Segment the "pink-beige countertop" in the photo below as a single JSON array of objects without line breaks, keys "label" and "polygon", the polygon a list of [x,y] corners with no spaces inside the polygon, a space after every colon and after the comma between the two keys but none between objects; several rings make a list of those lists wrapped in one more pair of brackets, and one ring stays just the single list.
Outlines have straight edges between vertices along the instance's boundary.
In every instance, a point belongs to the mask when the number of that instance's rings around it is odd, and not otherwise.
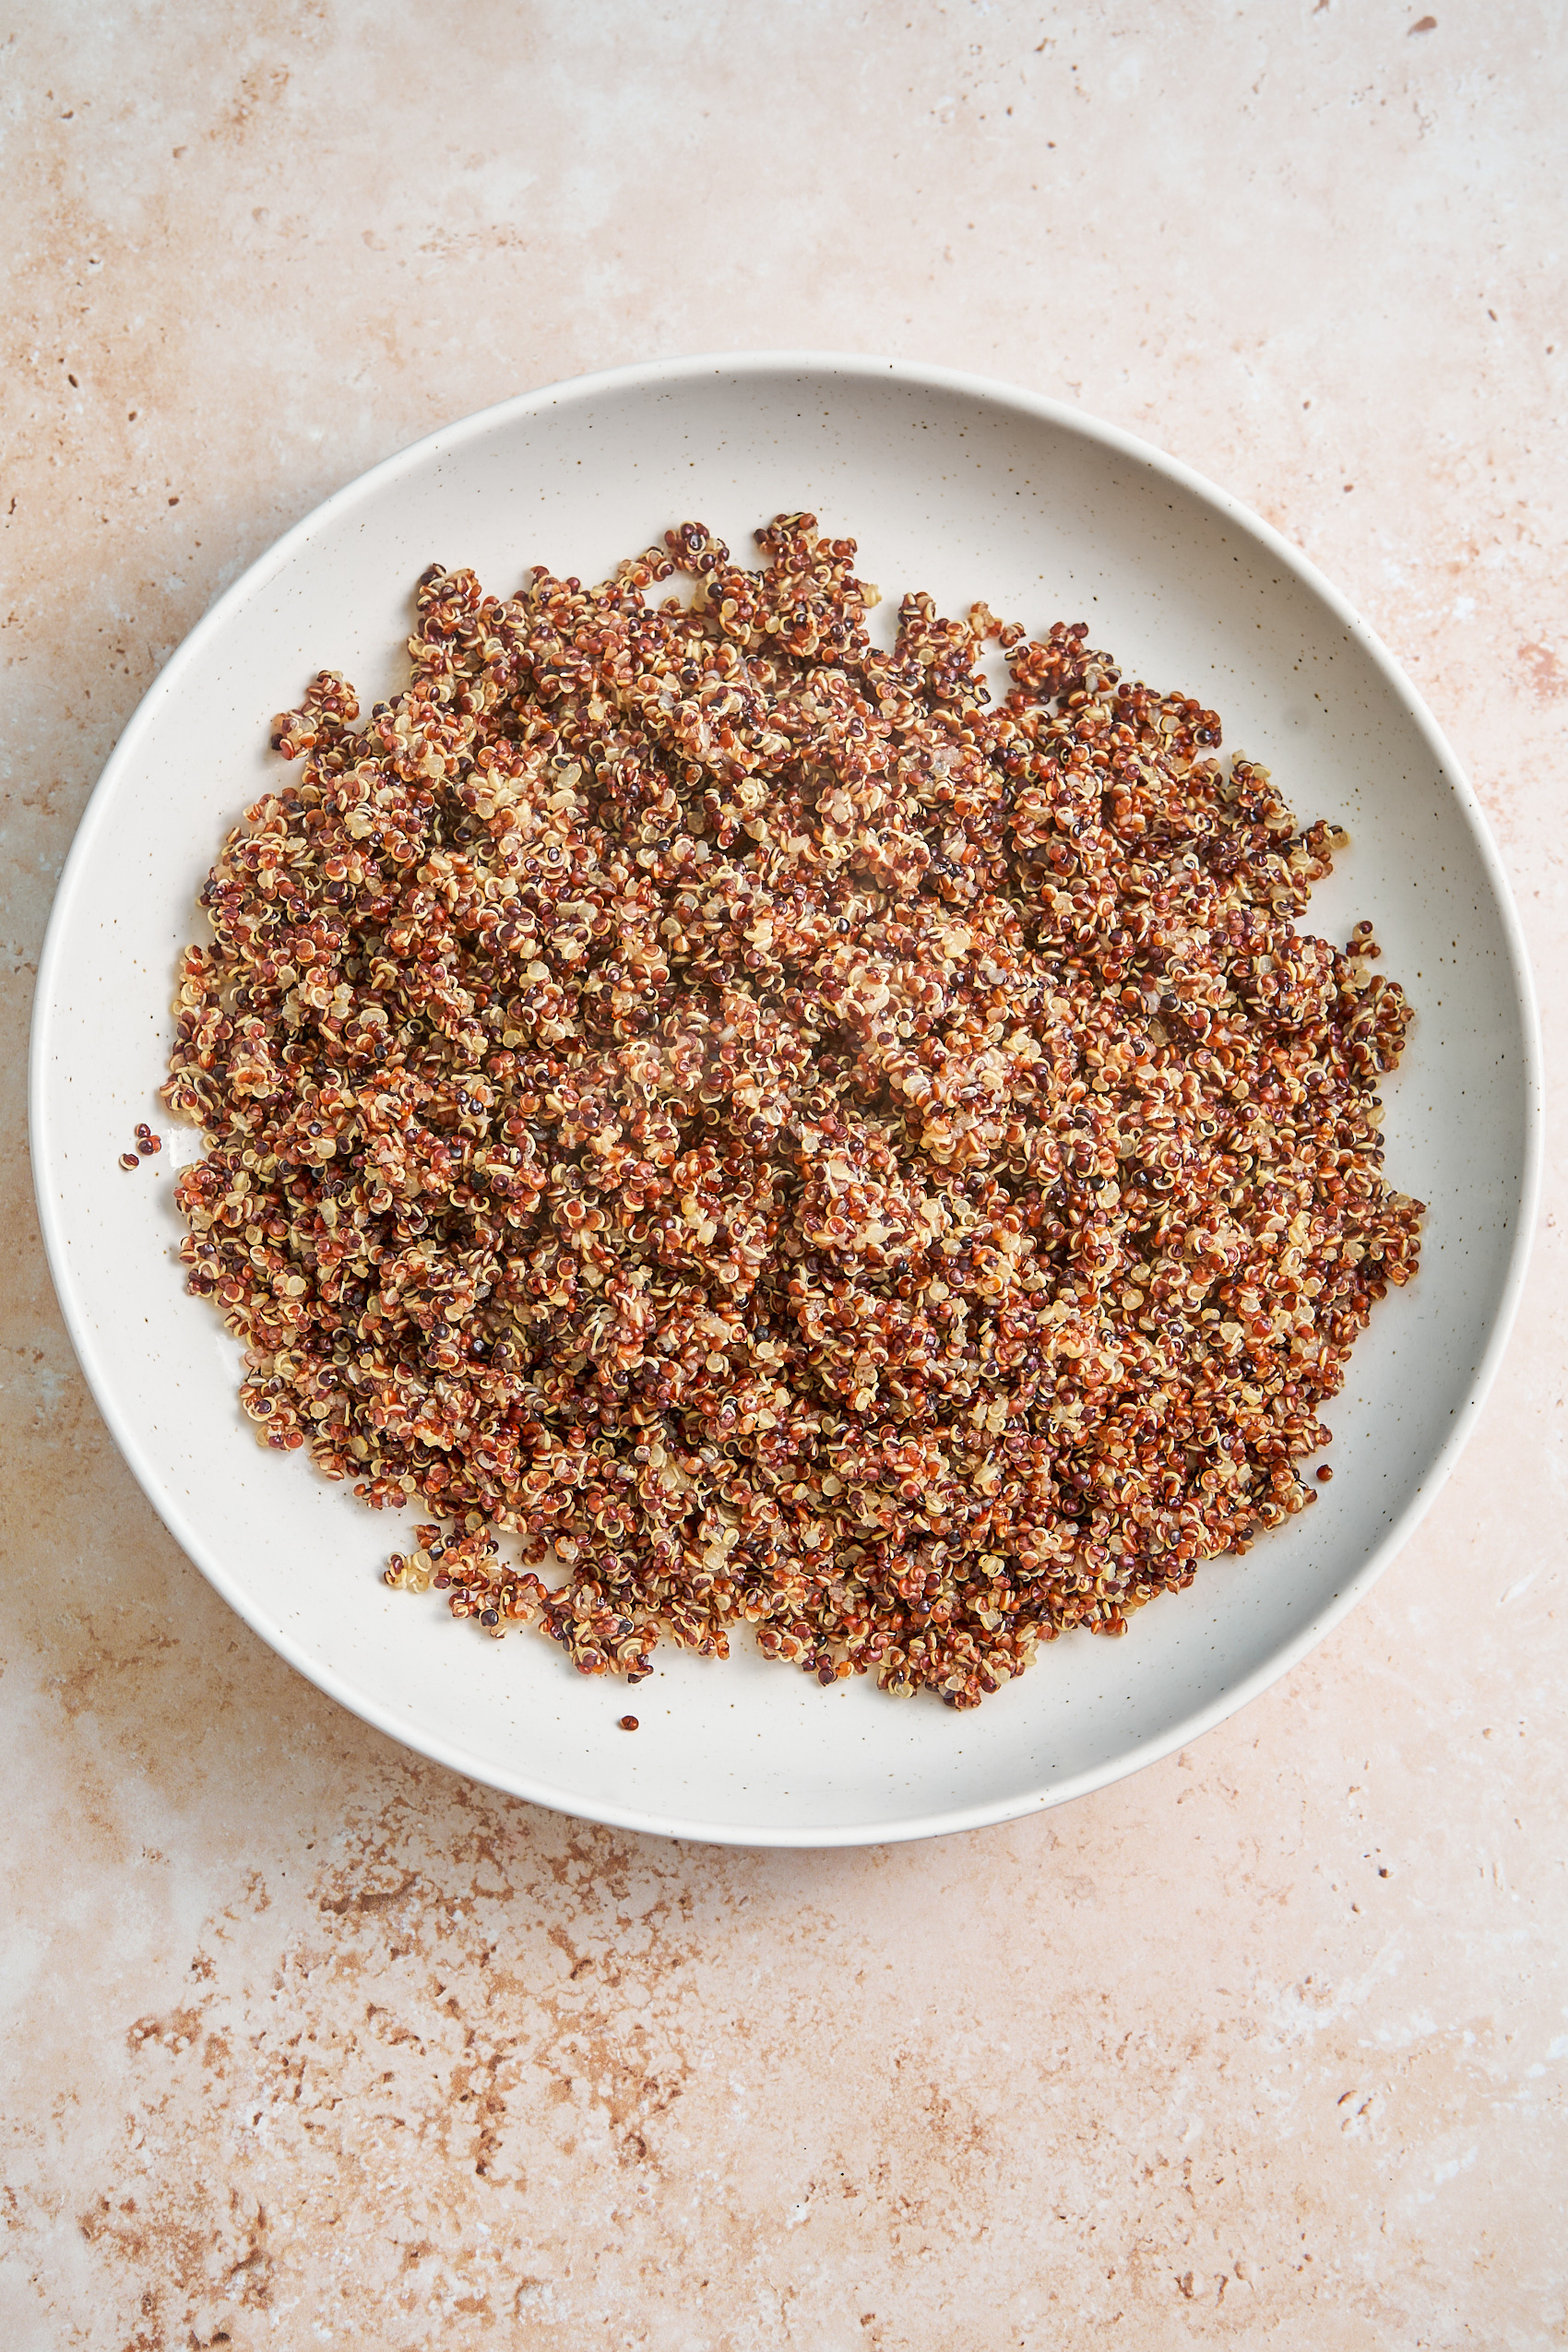
[{"label": "pink-beige countertop", "polygon": [[1568,2344],[1568,1333],[1562,1176],[1550,1177],[1523,1317],[1480,1429],[1438,1505],[1368,1601],[1287,1681],[1193,1749],[1109,1791],[1015,1826],[899,1850],[754,1855],[625,1836],[529,1810],[412,1759],[316,1694],[232,1618],[158,1524],[107,1438],[63,1332],[33,1219],[23,1106],[27,1016],[51,894],[87,794],[143,688],[219,589],[321,496],[428,428],[527,386],[647,354],[780,345],[879,350],[988,372],[1075,402],[1170,449],[1258,507],[1345,588],[1407,665],[1469,766],[1515,882],[1541,989],[1554,1102],[1564,1059],[1567,652],[1562,8],[1552,0],[1245,0],[1245,6],[786,5],[412,6],[410,0],[212,0],[204,9],[53,0],[0,12],[0,249],[8,258],[0,398],[0,781],[5,786],[0,1426],[6,1892],[0,1902],[0,2341],[13,2352],[165,2352],[193,2346],[650,2346],[650,2352],[983,2352],[1228,2344],[1346,2352]]}]

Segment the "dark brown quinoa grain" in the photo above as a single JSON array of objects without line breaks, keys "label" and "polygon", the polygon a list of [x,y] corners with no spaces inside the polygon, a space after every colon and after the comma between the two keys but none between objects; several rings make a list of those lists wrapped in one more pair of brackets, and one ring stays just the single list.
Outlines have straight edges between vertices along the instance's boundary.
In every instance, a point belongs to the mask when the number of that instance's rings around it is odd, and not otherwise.
[{"label": "dark brown quinoa grain", "polygon": [[[1120,1634],[1134,1610],[1313,1500],[1298,1473],[1372,1302],[1416,1270],[1421,1206],[1384,1183],[1375,1084],[1400,1054],[1408,1010],[1364,922],[1345,953],[1294,928],[1340,836],[1297,826],[1262,766],[1218,757],[1219,718],[1194,699],[1126,681],[1076,624],[1033,642],[979,606],[959,622],[909,596],[891,654],[872,646],[852,545],[792,515],[759,533],[768,568],[753,573],[693,523],[594,589],[539,569],[505,602],[435,564],[421,577],[411,684],[361,728],[353,690],[328,671],[274,725],[276,749],[302,765],[232,833],[201,895],[214,943],[185,953],[165,1101],[205,1131],[206,1157],[178,1177],[189,1279],[245,1345],[242,1399],[267,1446],[309,1455],[374,1505],[430,1513],[385,1575],[492,1631],[536,1621],[585,1672],[645,1676],[657,1637],[722,1657],[735,1625],[826,1685],[854,1671],[971,1707],[1067,1627]],[[999,640],[1012,690],[992,707],[979,663]],[[696,601],[648,600],[679,569]]]}]

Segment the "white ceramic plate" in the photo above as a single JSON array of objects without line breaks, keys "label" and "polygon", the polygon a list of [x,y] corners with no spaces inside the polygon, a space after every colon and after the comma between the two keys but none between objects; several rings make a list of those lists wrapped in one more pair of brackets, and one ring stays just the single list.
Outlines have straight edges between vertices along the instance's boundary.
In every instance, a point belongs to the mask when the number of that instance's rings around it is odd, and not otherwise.
[{"label": "white ceramic plate", "polygon": [[[1431,1502],[1455,1459],[1497,1364],[1521,1286],[1539,1163],[1538,1042],[1522,940],[1493,846],[1456,762],[1412,687],[1342,599],[1260,520],[1169,457],[1043,398],[947,372],[862,359],[775,354],[659,362],[529,394],[432,435],[327,501],[225,593],[168,664],[128,726],[86,812],[55,904],[39,983],[31,1064],[32,1141],[42,1220],[67,1324],[98,1403],[141,1485],[176,1538],[244,1621],[318,1686],[393,1737],[465,1774],[550,1806],[631,1828],[744,1844],[823,1845],[905,1839],[1012,1817],[1113,1780],[1218,1722],[1300,1658],[1365,1590]],[[323,665],[348,672],[366,706],[400,683],[413,581],[429,560],[469,564],[504,594],[532,562],[594,578],[679,521],[697,517],[749,554],[751,530],[779,510],[804,507],[861,543],[861,568],[889,598],[920,587],[951,612],[980,598],[1034,630],[1078,617],[1128,671],[1218,708],[1228,742],[1272,766],[1298,815],[1347,824],[1354,845],[1315,897],[1309,924],[1338,941],[1365,914],[1418,1009],[1407,1061],[1385,1087],[1388,1176],[1431,1207],[1420,1281],[1379,1308],[1332,1415],[1336,1479],[1316,1509],[1137,1617],[1123,1641],[1068,1636],[976,1713],[888,1700],[860,1680],[831,1690],[744,1652],[725,1667],[659,1651],[657,1674],[635,1693],[639,1734],[618,1731],[624,1687],[576,1677],[552,1645],[527,1634],[492,1645],[447,1618],[437,1598],[387,1594],[376,1574],[405,1526],[255,1444],[234,1403],[237,1352],[210,1309],[183,1293],[169,1177],[182,1138],[158,1106],[176,952],[194,932],[193,897],[223,833],[274,772],[267,726]],[[167,1136],[164,1156],[128,1176],[114,1164],[144,1118]]]}]

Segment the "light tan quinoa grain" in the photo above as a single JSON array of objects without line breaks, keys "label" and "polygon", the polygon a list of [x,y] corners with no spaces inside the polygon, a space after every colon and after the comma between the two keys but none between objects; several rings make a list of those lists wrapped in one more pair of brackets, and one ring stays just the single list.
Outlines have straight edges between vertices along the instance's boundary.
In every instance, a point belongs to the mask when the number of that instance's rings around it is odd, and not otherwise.
[{"label": "light tan quinoa grain", "polygon": [[[587,1671],[644,1676],[657,1637],[721,1657],[742,1621],[769,1657],[973,1706],[1069,1626],[1119,1634],[1135,1609],[1313,1501],[1296,1467],[1329,1441],[1318,1416],[1376,1299],[1416,1270],[1421,1206],[1384,1183],[1376,1084],[1399,1055],[1409,1013],[1364,923],[1344,954],[1293,927],[1339,837],[1322,823],[1301,832],[1260,766],[1219,759],[1219,719],[1195,701],[1126,682],[1077,624],[1032,642],[978,606],[959,622],[909,596],[891,654],[872,646],[853,546],[796,514],[757,534],[768,568],[754,573],[693,523],[594,589],[538,569],[504,602],[463,571],[422,576],[410,687],[360,728],[353,690],[329,671],[276,724],[275,747],[301,767],[232,832],[200,897],[215,942],[185,952],[165,1100],[206,1131],[206,1157],[179,1177],[188,1280],[245,1344],[243,1403],[268,1446],[301,1451],[372,1503],[428,1513],[386,1581],[428,1589],[492,1633],[535,1621]],[[1013,683],[992,707],[980,658],[999,638]],[[692,608],[647,596],[679,569],[696,583]]]}]

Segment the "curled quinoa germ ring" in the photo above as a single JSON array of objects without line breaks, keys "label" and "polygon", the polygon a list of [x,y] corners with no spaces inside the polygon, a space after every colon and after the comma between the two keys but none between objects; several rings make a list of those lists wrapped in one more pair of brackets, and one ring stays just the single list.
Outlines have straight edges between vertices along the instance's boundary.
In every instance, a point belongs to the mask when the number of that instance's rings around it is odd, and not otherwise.
[{"label": "curled quinoa germ ring", "polygon": [[[205,1157],[179,1177],[188,1280],[245,1344],[242,1402],[268,1446],[302,1450],[374,1506],[422,1507],[416,1548],[386,1572],[493,1631],[536,1621],[584,1671],[644,1676],[657,1636],[720,1657],[743,1621],[769,1657],[973,1706],[1068,1627],[1119,1634],[1133,1610],[1314,1500],[1297,1467],[1329,1441],[1318,1416],[1375,1301],[1416,1269],[1421,1207],[1383,1182],[1376,1083],[1399,1055],[1409,1012],[1364,922],[1344,953],[1294,928],[1341,835],[1298,826],[1260,766],[1221,758],[1216,713],[1123,679],[1076,624],[1033,642],[979,606],[959,622],[909,596],[891,653],[872,644],[852,543],[794,514],[760,531],[760,573],[691,523],[595,588],[537,570],[504,602],[465,571],[423,574],[409,688],[360,728],[353,690],[329,671],[276,725],[275,748],[301,766],[231,833],[200,896],[214,942],[185,952],[165,1100],[205,1131]],[[996,640],[1012,684],[993,707],[980,668]],[[648,599],[678,569],[694,600]]]}]

